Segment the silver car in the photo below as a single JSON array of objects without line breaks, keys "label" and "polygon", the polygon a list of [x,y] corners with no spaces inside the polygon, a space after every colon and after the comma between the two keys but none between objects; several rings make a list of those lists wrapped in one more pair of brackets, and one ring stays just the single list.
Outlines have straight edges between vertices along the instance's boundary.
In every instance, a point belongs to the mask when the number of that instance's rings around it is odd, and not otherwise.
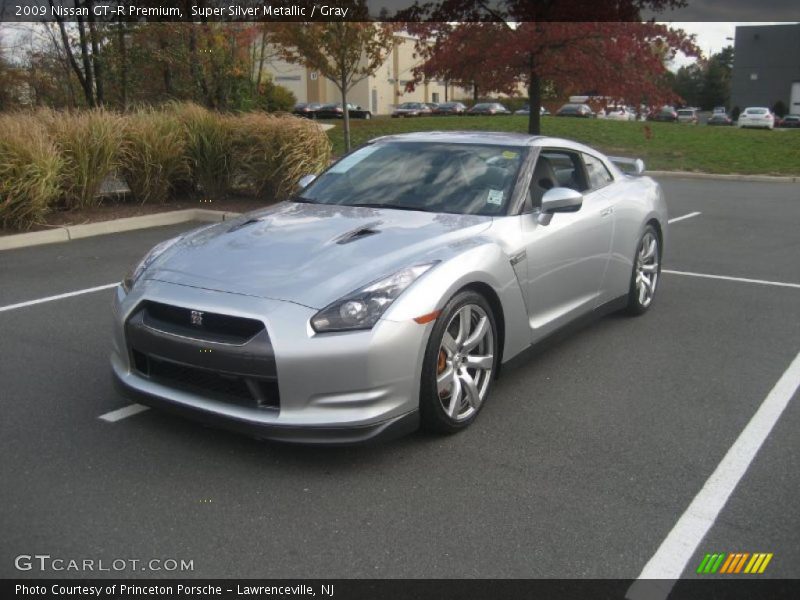
[{"label": "silver car", "polygon": [[660,185],[642,174],[641,160],[611,159],[584,145],[561,139],[516,134],[429,132],[379,138],[342,158],[315,179],[307,177],[296,197],[261,211],[196,230],[159,244],[128,274],[115,293],[112,369],[119,386],[144,404],[171,409],[215,425],[236,429],[258,437],[301,442],[351,443],[423,428],[452,433],[471,425],[487,402],[500,367],[577,318],[622,309],[638,316],[651,308],[658,285],[662,252],[667,236],[667,212]]}]

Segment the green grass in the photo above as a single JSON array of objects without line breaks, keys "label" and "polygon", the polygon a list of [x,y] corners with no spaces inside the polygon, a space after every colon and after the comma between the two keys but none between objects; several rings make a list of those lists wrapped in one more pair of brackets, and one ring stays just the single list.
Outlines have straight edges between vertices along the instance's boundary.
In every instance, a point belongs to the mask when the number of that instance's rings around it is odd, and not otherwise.
[{"label": "green grass", "polygon": [[[570,139],[589,145],[609,154],[642,158],[650,170],[694,171],[698,172],[779,175],[800,175],[800,130],[741,130],[734,127],[717,127],[684,125],[668,123],[618,122],[549,117],[542,119],[542,134]],[[352,143],[354,147],[373,138],[385,135],[417,131],[444,130],[476,130],[525,132],[527,128],[527,117],[517,116],[499,117],[428,117],[416,119],[395,119],[380,117],[369,121],[351,120]],[[345,152],[341,124],[337,122],[337,126],[327,132],[333,146],[334,155],[339,156]]]}]

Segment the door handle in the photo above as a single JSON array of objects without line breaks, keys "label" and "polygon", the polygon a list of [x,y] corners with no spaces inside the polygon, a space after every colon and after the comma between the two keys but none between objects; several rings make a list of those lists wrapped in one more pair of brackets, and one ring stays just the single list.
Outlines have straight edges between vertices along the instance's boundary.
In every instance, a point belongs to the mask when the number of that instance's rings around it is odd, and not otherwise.
[{"label": "door handle", "polygon": [[610,215],[614,212],[614,208],[613,206],[603,209],[600,213],[600,217],[605,217]]}]

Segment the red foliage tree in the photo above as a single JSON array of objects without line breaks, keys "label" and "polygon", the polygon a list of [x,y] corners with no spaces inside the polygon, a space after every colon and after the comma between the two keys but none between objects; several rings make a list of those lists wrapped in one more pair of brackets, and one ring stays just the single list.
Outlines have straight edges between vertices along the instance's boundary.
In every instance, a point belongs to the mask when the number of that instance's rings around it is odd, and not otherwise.
[{"label": "red foliage tree", "polygon": [[616,0],[609,2],[590,0],[501,0],[493,4],[494,10],[481,0],[443,0],[437,4],[416,5],[399,16],[412,20],[407,25],[408,30],[420,37],[416,49],[424,61],[415,73],[419,79],[437,77],[468,83],[473,80],[487,91],[510,91],[523,84],[527,89],[530,102],[529,133],[539,134],[542,81],[552,81],[561,91],[594,90],[604,96],[638,103],[643,101],[653,105],[675,99],[665,79],[666,62],[679,51],[689,55],[699,54],[693,39],[682,31],[640,19],[640,8],[656,11],[684,5],[683,0]]}]

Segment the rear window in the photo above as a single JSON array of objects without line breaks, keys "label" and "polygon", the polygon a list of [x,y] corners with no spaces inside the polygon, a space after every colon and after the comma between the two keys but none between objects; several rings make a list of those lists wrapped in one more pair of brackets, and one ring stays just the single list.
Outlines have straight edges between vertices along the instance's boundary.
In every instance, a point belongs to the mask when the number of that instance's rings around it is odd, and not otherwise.
[{"label": "rear window", "polygon": [[767,114],[767,109],[761,108],[750,108],[746,110],[747,115],[748,114],[753,114],[760,115]]},{"label": "rear window", "polygon": [[677,114],[680,116],[692,116],[694,115],[694,111],[692,110],[679,110]]}]

